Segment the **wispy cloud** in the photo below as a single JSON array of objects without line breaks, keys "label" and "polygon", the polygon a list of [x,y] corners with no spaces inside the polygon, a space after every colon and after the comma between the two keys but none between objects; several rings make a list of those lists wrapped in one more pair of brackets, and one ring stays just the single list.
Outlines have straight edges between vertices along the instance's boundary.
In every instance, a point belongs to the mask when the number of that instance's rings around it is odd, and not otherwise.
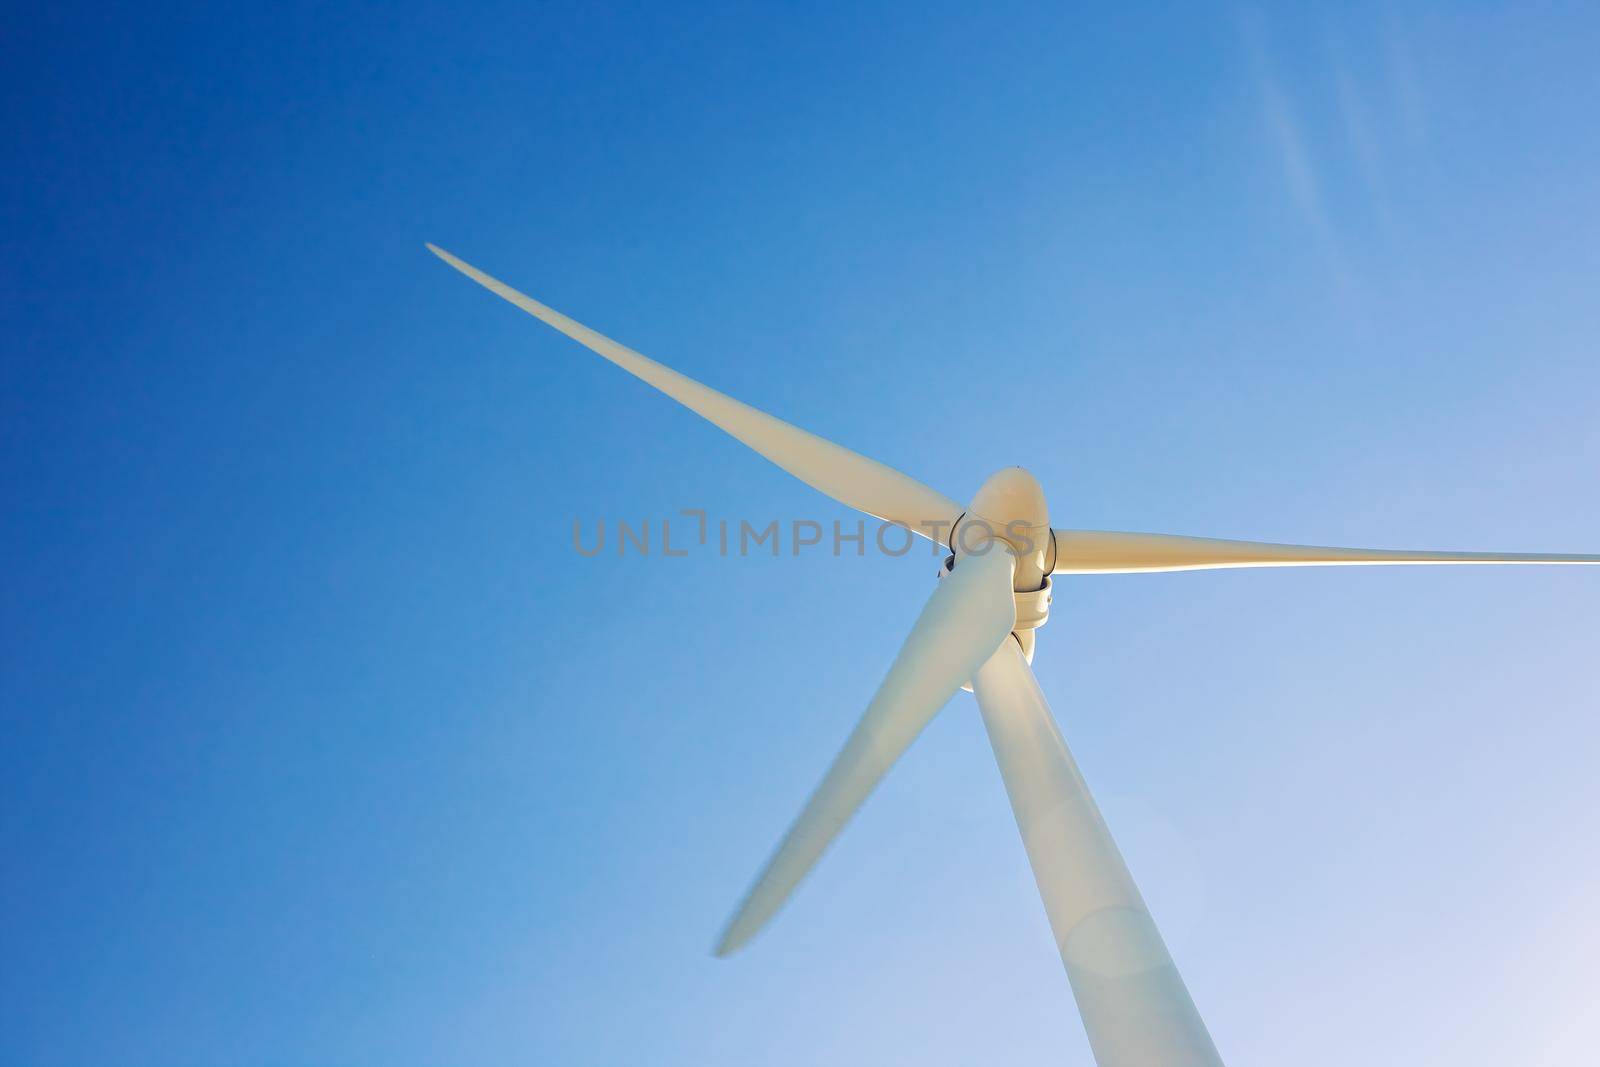
[{"label": "wispy cloud", "polygon": [[1340,251],[1333,221],[1327,207],[1321,179],[1310,148],[1310,141],[1285,82],[1277,73],[1266,43],[1265,33],[1254,13],[1240,12],[1236,20],[1243,41],[1266,130],[1276,153],[1282,174],[1290,195],[1313,230],[1339,282],[1347,288],[1354,282]]},{"label": "wispy cloud", "polygon": [[1426,142],[1428,135],[1425,102],[1410,45],[1408,33],[1397,15],[1390,11],[1385,13],[1383,21],[1383,45],[1389,82],[1403,127],[1413,143],[1421,144]]},{"label": "wispy cloud", "polygon": [[1371,109],[1337,31],[1331,25],[1327,32],[1327,47],[1333,71],[1339,117],[1349,149],[1379,219],[1388,228],[1392,223],[1385,161],[1381,142],[1373,122]]},{"label": "wispy cloud", "polygon": [[1277,150],[1285,179],[1292,195],[1307,217],[1320,230],[1331,235],[1332,229],[1323,200],[1320,182],[1307,147],[1304,132],[1286,92],[1280,82],[1269,75],[1262,75],[1257,86],[1264,117]]}]

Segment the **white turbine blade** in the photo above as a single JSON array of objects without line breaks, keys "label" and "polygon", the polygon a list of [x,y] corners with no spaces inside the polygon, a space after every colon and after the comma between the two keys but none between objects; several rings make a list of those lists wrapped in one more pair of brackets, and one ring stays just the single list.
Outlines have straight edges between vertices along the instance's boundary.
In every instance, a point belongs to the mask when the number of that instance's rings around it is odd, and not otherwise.
[{"label": "white turbine blade", "polygon": [[1013,583],[1015,557],[995,542],[984,555],[966,555],[937,586],[851,736],[729,922],[714,952],[721,957],[741,947],[775,914],[891,766],[957,690],[968,681],[1000,642],[1005,642],[1015,622]]},{"label": "white turbine blade", "polygon": [[959,504],[903,473],[794,426],[703,385],[608,338],[534,300],[430,243],[426,247],[442,260],[481,285],[687,407],[805,483],[845,505],[935,539],[935,525],[943,524],[945,535],[963,510]]},{"label": "white turbine blade", "polygon": [[1222,1067],[1218,1053],[1067,747],[1017,642],[1007,641],[978,669],[973,686],[1044,905],[1099,1067]]},{"label": "white turbine blade", "polygon": [[1442,552],[1318,547],[1144,533],[1055,529],[1057,552],[1056,574],[1126,573],[1257,567],[1423,564],[1600,564],[1600,555],[1468,552]]}]

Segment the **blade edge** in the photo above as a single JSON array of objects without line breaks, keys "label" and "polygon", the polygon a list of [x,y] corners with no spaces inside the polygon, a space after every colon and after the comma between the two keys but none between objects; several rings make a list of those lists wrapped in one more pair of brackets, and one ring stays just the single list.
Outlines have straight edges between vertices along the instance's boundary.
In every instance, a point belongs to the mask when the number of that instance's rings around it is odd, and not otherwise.
[{"label": "blade edge", "polygon": [[786,903],[900,756],[1001,642],[1005,642],[1016,619],[1011,577],[1016,560],[1007,552],[999,550],[965,557],[932,594],[855,729],[729,920],[712,952],[719,957],[731,955],[757,934]]},{"label": "blade edge", "polygon": [[637,352],[543,304],[429,242],[425,247],[448,265],[501,298],[543,322],[691,410],[804,483],[843,504],[936,541],[938,528],[948,531],[962,510],[960,505],[908,475],[719,392]]},{"label": "blade edge", "polygon": [[1056,724],[1039,686],[1018,647],[1008,641],[980,668],[973,687],[1044,907],[1098,1067],[1222,1067],[1215,1045]]},{"label": "blade edge", "polygon": [[1132,532],[1054,529],[1056,544],[1055,574],[1150,573],[1196,570],[1307,566],[1416,565],[1600,565],[1600,555],[1590,554],[1420,551],[1312,546]]}]

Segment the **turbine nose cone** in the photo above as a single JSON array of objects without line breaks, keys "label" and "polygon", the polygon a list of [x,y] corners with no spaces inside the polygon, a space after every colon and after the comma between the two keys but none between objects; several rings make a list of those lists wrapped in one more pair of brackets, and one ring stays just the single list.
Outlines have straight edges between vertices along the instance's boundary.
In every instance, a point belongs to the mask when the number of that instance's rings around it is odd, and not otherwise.
[{"label": "turbine nose cone", "polygon": [[1042,488],[1032,474],[1020,467],[1009,467],[994,474],[980,487],[969,508],[969,512],[995,526],[998,532],[1008,524],[1032,527],[1048,527],[1048,513]]},{"label": "turbine nose cone", "polygon": [[1048,513],[1043,491],[1036,479],[1022,467],[1009,467],[994,474],[981,486],[953,533],[952,547],[957,556],[976,551],[991,538],[1006,542],[1017,558],[1016,589],[1029,592],[1042,588],[1048,574],[1049,552],[1052,544]]}]

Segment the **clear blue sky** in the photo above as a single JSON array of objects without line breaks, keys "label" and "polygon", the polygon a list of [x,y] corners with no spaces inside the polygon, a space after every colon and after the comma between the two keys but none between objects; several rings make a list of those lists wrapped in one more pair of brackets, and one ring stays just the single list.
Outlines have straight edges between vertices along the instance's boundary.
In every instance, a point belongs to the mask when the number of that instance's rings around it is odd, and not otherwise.
[{"label": "clear blue sky", "polygon": [[[1042,479],[1058,524],[1401,547],[1600,551],[1600,14],[1589,4],[1355,5],[1313,9],[937,5],[437,7],[266,5],[18,7],[0,40],[5,105],[0,287],[4,587],[0,626],[0,1062],[41,1065],[1088,1064],[1088,1052],[974,706],[961,694],[900,764],[774,927],[732,961],[709,957],[715,933],[857,717],[934,581],[928,558],[580,559],[569,546],[573,519],[652,519],[695,505],[722,516],[848,516],[633,380],[476,288],[422,250],[431,239],[674,367],[966,498],[993,468],[1022,462]],[[1036,670],[1229,1064],[1580,1064],[1599,1051],[1597,572],[1510,568],[1218,573],[1062,582]]]}]

